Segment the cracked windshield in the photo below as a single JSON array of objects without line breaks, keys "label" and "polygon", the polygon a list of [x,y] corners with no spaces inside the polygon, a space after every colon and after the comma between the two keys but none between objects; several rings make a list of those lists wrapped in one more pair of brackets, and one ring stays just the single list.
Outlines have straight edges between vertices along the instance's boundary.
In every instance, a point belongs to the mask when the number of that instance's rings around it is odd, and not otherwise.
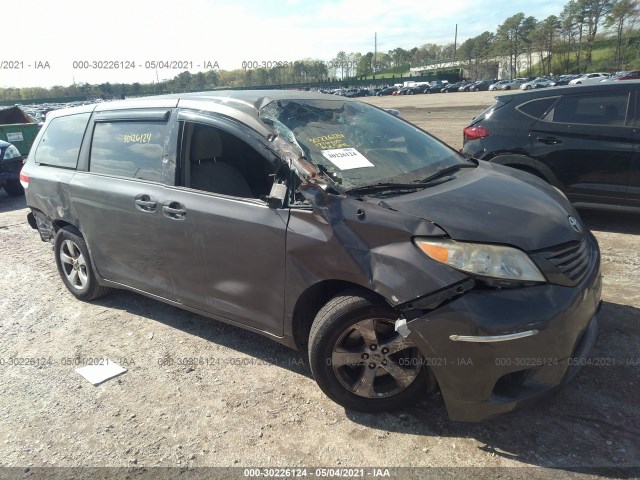
[{"label": "cracked windshield", "polygon": [[261,109],[261,117],[264,122],[271,125],[289,141],[299,146],[308,160],[315,164],[345,190],[383,184],[395,184],[402,185],[413,184],[422,189],[418,183],[445,169],[470,165],[464,158],[429,135],[383,110],[365,104],[339,100],[287,100],[272,102]]}]

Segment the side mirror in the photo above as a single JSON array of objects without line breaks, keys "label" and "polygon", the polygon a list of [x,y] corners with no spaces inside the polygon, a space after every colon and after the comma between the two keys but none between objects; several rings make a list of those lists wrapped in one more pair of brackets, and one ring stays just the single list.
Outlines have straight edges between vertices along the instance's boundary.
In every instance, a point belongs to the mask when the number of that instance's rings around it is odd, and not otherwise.
[{"label": "side mirror", "polygon": [[273,183],[270,193],[266,198],[267,203],[270,208],[280,209],[284,206],[287,194],[287,188],[286,184],[280,183]]}]

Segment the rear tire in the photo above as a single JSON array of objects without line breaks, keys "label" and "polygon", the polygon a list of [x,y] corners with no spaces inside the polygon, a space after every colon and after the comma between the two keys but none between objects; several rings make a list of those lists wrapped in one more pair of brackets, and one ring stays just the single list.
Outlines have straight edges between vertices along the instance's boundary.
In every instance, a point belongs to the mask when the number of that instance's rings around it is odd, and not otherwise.
[{"label": "rear tire", "polygon": [[24,195],[24,190],[22,186],[18,180],[7,180],[3,188],[8,195],[17,197],[18,196]]},{"label": "rear tire", "polygon": [[84,239],[79,231],[75,227],[67,226],[60,229],[55,238],[54,250],[56,263],[59,273],[67,289],[78,299],[87,301],[99,298],[109,293],[112,289],[100,285],[93,271],[89,252]]},{"label": "rear tire", "polygon": [[394,324],[398,316],[397,312],[371,294],[352,291],[340,294],[330,300],[318,313],[311,328],[309,340],[309,355],[311,370],[318,385],[329,398],[348,409],[366,412],[376,412],[400,409],[416,403],[427,391],[428,381],[427,368],[423,366],[421,354],[413,343],[395,332]]}]

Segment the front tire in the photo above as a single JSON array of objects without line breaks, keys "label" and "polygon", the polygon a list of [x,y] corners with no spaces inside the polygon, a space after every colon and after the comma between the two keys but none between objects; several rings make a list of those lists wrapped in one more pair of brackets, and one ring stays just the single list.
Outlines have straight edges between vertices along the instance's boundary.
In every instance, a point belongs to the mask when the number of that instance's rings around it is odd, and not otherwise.
[{"label": "front tire", "polygon": [[309,343],[309,355],[311,370],[318,385],[329,398],[348,409],[366,412],[376,412],[400,409],[413,404],[427,391],[428,379],[427,368],[423,366],[422,357],[414,343],[395,332],[394,324],[399,315],[385,303],[368,293],[346,292],[331,299],[318,313],[311,328]]},{"label": "front tire", "polygon": [[67,226],[60,229],[55,238],[54,251],[58,271],[67,289],[78,299],[88,301],[101,297],[109,293],[111,289],[100,285],[93,271],[89,252],[84,239],[79,231],[73,227]]}]

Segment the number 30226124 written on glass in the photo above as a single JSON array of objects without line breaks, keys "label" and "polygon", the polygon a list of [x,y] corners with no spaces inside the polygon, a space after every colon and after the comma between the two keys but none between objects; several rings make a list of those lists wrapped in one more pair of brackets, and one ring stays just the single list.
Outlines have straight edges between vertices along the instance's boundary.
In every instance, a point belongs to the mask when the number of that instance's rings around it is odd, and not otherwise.
[{"label": "number 30226124 written on glass", "polygon": [[138,133],[134,134],[126,134],[122,136],[122,143],[150,143],[152,137],[152,133]]}]

